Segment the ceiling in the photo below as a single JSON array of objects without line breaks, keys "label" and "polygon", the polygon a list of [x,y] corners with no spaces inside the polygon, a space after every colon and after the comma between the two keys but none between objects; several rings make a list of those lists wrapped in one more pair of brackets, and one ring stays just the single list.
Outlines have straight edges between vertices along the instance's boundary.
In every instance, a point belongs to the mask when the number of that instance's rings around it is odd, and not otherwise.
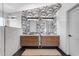
[{"label": "ceiling", "polygon": [[[52,5],[56,3],[5,3],[3,4],[4,10],[4,12],[7,13],[11,13],[21,11],[29,9],[41,7],[41,6]],[[0,2],[0,11],[2,11],[2,4]]]}]

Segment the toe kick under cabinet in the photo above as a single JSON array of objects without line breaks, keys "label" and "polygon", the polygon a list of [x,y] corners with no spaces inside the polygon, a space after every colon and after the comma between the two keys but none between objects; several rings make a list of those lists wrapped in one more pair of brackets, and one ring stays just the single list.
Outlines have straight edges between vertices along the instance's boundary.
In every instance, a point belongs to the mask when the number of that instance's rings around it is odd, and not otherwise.
[{"label": "toe kick under cabinet", "polygon": [[[41,36],[40,40],[39,37],[40,36],[20,36],[20,40],[22,48],[23,46],[59,46],[59,38],[60,40],[59,36]],[[41,45],[39,45],[39,44],[40,44]]]}]

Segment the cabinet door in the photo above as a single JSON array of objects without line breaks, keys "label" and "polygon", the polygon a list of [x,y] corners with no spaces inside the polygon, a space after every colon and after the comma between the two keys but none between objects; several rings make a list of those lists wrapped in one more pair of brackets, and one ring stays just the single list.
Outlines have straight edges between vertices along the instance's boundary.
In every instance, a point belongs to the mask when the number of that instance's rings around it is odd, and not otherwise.
[{"label": "cabinet door", "polygon": [[59,46],[59,37],[57,36],[42,36],[42,46]]},{"label": "cabinet door", "polygon": [[21,36],[21,46],[38,46],[38,36]]},{"label": "cabinet door", "polygon": [[59,36],[52,36],[51,39],[53,43],[52,42],[53,46],[59,46]]}]

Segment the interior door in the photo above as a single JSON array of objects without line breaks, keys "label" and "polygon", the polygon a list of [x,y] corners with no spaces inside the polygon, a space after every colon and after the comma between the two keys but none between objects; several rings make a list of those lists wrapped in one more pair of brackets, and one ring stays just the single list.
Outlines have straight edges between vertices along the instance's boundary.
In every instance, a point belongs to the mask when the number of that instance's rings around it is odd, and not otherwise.
[{"label": "interior door", "polygon": [[70,38],[70,55],[76,56],[79,55],[79,6],[78,5],[74,7],[74,8],[69,11],[69,16],[68,14],[69,18],[70,29],[69,33],[70,31],[70,36],[69,34]]}]

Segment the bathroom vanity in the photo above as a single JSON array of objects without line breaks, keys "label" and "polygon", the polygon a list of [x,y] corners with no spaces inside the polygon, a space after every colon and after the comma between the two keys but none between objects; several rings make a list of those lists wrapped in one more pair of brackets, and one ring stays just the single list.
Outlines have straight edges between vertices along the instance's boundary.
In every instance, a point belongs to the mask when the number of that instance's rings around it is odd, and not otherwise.
[{"label": "bathroom vanity", "polygon": [[55,10],[53,10],[54,8],[51,7],[53,6],[47,6],[45,7],[32,9],[23,11],[22,13],[21,20],[22,27],[23,35],[20,36],[21,44],[22,48],[24,46],[39,46],[37,47],[42,46],[40,47],[47,46],[57,46],[58,48],[59,44],[59,39],[60,39],[58,35],[57,34],[57,20],[56,15],[54,15],[60,8],[61,6],[62,5],[58,4],[54,6],[56,7]]},{"label": "bathroom vanity", "polygon": [[47,46],[53,46],[58,47],[59,45],[59,38],[60,40],[59,36],[55,35],[57,36],[52,35],[54,36],[50,35],[41,35],[43,36],[37,35],[21,35],[20,38],[22,48],[24,46],[39,46],[37,47],[42,46],[40,47]]}]

